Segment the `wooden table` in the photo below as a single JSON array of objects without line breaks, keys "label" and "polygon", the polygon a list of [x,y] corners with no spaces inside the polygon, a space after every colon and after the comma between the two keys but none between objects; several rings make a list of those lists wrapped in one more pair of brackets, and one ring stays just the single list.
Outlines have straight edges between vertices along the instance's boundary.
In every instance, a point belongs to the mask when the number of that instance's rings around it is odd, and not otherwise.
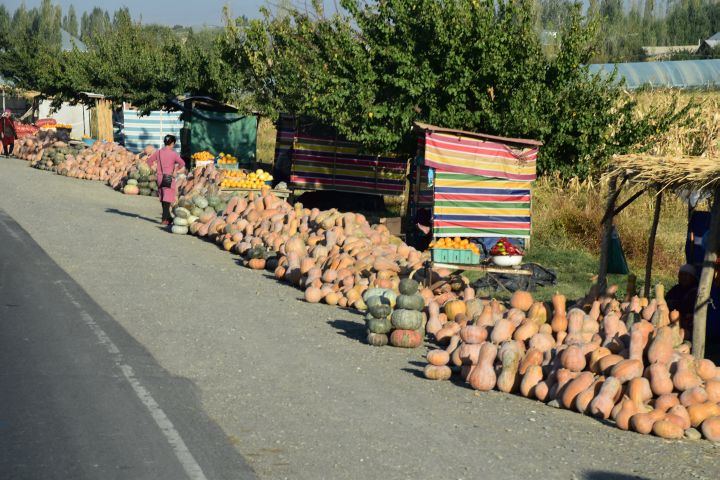
[{"label": "wooden table", "polygon": [[[524,276],[533,276],[532,271],[522,269],[520,265],[516,267],[501,267],[491,264],[465,265],[467,264],[448,264],[429,261],[425,263],[425,286],[430,288],[432,276],[430,272],[433,268],[446,268],[452,270],[452,274],[456,274],[463,271],[472,271],[483,272],[488,276],[494,279],[496,274]],[[499,280],[494,280],[496,284],[509,292]]]},{"label": "wooden table", "polygon": [[[223,192],[233,192],[248,193],[246,194],[253,193],[260,193],[261,189],[237,188],[221,188],[220,191]],[[271,192],[277,197],[282,199],[286,199],[293,193],[289,190],[277,190],[271,189]]]}]

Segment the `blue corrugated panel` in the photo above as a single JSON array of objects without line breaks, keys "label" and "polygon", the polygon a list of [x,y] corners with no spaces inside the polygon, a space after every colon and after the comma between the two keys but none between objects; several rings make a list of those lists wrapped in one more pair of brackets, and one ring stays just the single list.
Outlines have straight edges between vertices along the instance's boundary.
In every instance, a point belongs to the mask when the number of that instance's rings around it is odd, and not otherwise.
[{"label": "blue corrugated panel", "polygon": [[136,153],[141,151],[145,146],[150,145],[157,147],[162,146],[163,137],[168,134],[175,135],[178,139],[178,144],[176,148],[180,149],[180,131],[183,126],[183,121],[180,120],[180,112],[174,112],[154,111],[146,116],[140,116],[138,112],[133,110],[123,110],[124,126],[123,131],[126,148]]},{"label": "blue corrugated panel", "polygon": [[660,88],[699,88],[720,86],[720,59],[712,59],[710,60],[698,60],[626,63],[614,64],[595,64],[589,66],[590,72],[594,74],[600,73],[610,75],[617,66],[618,79],[624,78],[626,87],[630,89],[635,89],[645,86]]}]

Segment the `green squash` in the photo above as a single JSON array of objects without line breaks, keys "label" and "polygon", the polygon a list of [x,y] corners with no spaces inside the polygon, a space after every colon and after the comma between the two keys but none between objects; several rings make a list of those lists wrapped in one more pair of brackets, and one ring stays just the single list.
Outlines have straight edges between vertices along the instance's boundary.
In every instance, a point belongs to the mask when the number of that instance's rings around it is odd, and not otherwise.
[{"label": "green squash", "polygon": [[177,207],[176,209],[175,207],[174,213],[176,217],[180,217],[186,219],[191,216],[190,211],[189,211],[185,208],[181,207]]},{"label": "green squash", "polygon": [[376,346],[384,346],[388,344],[388,336],[385,334],[381,334],[377,333],[369,332],[367,337],[367,341],[369,345]]},{"label": "green squash", "polygon": [[416,348],[422,344],[423,337],[421,333],[416,330],[395,329],[390,336],[390,342],[394,347],[409,348]]},{"label": "green squash", "polygon": [[394,291],[390,289],[376,288],[370,288],[364,292],[363,296],[363,300],[367,303],[368,299],[372,297],[379,296],[385,298],[389,301],[391,306],[394,307],[396,303],[397,295]]},{"label": "green squash", "polygon": [[200,208],[196,206],[194,206],[190,209],[190,213],[194,216],[199,218],[203,213],[203,209]]},{"label": "green squash", "polygon": [[252,248],[247,251],[246,256],[249,259],[264,259],[266,254],[266,249],[261,246],[257,246]]},{"label": "green squash", "polygon": [[181,234],[183,235],[188,233],[188,228],[187,226],[173,225],[171,228],[172,233],[175,234]]},{"label": "green squash", "polygon": [[184,218],[180,217],[175,217],[173,220],[173,225],[182,226],[188,226],[188,220]]},{"label": "green squash", "polygon": [[[377,303],[376,301],[372,301],[373,299],[378,298],[382,301],[382,297],[370,297],[371,304],[367,304],[369,313],[375,318],[381,319],[389,317],[392,312],[392,308],[389,304],[381,303]],[[383,331],[379,333],[384,333]]]},{"label": "green squash", "polygon": [[389,318],[376,318],[369,314],[365,318],[367,327],[369,332],[387,334],[393,329],[392,324]]},{"label": "green squash", "polygon": [[145,187],[140,187],[139,190],[139,194],[142,195],[147,196],[151,195],[151,191],[149,188]]},{"label": "green squash", "polygon": [[406,295],[413,295],[417,293],[419,288],[419,283],[413,279],[407,278],[400,281],[399,286],[399,290],[401,294]]},{"label": "green squash", "polygon": [[407,310],[395,310],[392,314],[392,324],[395,328],[405,330],[418,330],[422,324],[422,315],[419,311]]},{"label": "green squash", "polygon": [[424,298],[418,294],[412,295],[402,295],[398,296],[396,306],[397,309],[403,309],[408,310],[421,311],[424,309],[425,303]]},{"label": "green squash", "polygon": [[137,171],[133,171],[128,174],[128,176],[129,178],[135,180],[139,179],[140,175]]},{"label": "green squash", "polygon": [[193,203],[198,207],[202,209],[204,209],[208,207],[208,202],[204,197],[200,196],[197,196],[193,198]]},{"label": "green squash", "polygon": [[138,184],[137,180],[131,178],[127,180],[126,184],[129,185],[133,185],[137,186]]}]

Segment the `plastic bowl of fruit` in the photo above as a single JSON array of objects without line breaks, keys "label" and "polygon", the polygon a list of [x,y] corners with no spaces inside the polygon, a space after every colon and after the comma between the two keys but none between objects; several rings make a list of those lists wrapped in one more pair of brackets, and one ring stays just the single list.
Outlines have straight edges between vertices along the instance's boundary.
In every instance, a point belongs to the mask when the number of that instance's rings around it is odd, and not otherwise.
[{"label": "plastic bowl of fruit", "polygon": [[496,265],[502,267],[508,267],[517,266],[522,263],[523,255],[495,255],[491,257],[491,261]]}]

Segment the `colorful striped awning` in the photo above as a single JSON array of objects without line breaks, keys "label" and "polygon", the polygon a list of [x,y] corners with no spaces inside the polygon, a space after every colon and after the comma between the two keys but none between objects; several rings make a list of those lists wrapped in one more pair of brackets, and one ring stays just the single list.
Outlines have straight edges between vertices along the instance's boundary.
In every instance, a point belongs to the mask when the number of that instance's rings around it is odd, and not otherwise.
[{"label": "colorful striped awning", "polygon": [[535,180],[536,176],[536,162],[538,150],[537,146],[519,145],[513,145],[498,141],[467,137],[445,133],[427,132],[424,141],[424,155],[425,165],[442,171],[468,174],[480,176],[527,182]]},{"label": "colorful striped awning", "polygon": [[463,237],[502,237],[529,238],[531,230],[531,194],[529,182],[518,181],[452,172],[437,171],[435,175],[433,232],[436,237],[458,236]]},{"label": "colorful striped awning", "polygon": [[295,136],[291,153],[292,163],[291,183],[294,188],[312,190],[330,190],[385,195],[400,195],[404,192],[407,163],[401,158],[373,156],[361,154],[358,144],[325,138],[306,136]]}]

